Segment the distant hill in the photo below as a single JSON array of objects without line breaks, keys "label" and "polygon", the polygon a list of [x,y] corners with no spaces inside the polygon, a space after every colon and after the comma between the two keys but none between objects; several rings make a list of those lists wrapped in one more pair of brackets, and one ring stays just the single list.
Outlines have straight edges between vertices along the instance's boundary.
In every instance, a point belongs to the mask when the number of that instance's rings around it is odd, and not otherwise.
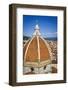
[{"label": "distant hill", "polygon": [[[43,39],[48,40],[57,41],[57,38],[55,37],[50,37],[52,38],[48,37],[50,38],[45,38]],[[27,40],[31,38],[32,37],[27,36],[23,36],[23,40]]]},{"label": "distant hill", "polygon": [[48,40],[57,41],[57,37],[50,37],[52,38],[48,37],[50,38],[45,38],[43,39]]},{"label": "distant hill", "polygon": [[27,40],[32,37],[27,36],[23,36],[23,40]]}]

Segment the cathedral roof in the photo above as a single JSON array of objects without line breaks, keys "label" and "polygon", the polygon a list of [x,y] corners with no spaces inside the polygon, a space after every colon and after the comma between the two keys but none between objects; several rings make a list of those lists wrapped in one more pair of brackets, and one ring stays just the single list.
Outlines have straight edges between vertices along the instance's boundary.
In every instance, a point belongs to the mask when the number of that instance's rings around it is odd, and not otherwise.
[{"label": "cathedral roof", "polygon": [[25,45],[24,48],[24,65],[27,66],[39,67],[47,64],[51,62],[51,51],[49,45],[45,39],[44,41],[44,39],[41,35],[39,25],[38,27],[38,23],[35,27],[35,32],[33,34],[32,38],[29,40],[28,41]]}]

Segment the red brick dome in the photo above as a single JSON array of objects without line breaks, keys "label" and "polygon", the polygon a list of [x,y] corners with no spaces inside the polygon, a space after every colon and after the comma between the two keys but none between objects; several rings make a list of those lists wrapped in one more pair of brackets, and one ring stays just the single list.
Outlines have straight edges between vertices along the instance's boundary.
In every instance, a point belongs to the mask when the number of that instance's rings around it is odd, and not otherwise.
[{"label": "red brick dome", "polygon": [[29,40],[28,41],[25,45],[24,48],[24,65],[27,66],[40,67],[47,64],[51,63],[51,51],[49,45],[46,40],[42,39],[44,38],[42,37],[40,32],[39,31],[39,26],[37,25],[36,24],[35,31],[32,38]]}]

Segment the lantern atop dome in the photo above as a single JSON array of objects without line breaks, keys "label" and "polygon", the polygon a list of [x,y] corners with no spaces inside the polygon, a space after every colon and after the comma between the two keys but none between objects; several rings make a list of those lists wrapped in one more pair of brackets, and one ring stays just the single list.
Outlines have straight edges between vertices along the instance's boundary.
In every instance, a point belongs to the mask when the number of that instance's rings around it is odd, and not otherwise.
[{"label": "lantern atop dome", "polygon": [[37,25],[36,23],[35,30],[40,30],[38,23]]},{"label": "lantern atop dome", "polygon": [[38,36],[36,35],[40,36],[41,35],[40,30],[40,28],[38,24],[36,24],[35,29],[33,30],[35,30],[33,34],[33,36]]}]

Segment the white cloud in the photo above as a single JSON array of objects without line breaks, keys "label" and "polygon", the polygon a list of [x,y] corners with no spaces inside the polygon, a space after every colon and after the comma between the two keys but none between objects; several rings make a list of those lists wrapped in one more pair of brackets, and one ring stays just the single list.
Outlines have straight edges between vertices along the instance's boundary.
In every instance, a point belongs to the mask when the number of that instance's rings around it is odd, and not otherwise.
[{"label": "white cloud", "polygon": [[57,33],[58,32],[49,33],[51,32],[45,34],[48,35],[56,35]]}]

